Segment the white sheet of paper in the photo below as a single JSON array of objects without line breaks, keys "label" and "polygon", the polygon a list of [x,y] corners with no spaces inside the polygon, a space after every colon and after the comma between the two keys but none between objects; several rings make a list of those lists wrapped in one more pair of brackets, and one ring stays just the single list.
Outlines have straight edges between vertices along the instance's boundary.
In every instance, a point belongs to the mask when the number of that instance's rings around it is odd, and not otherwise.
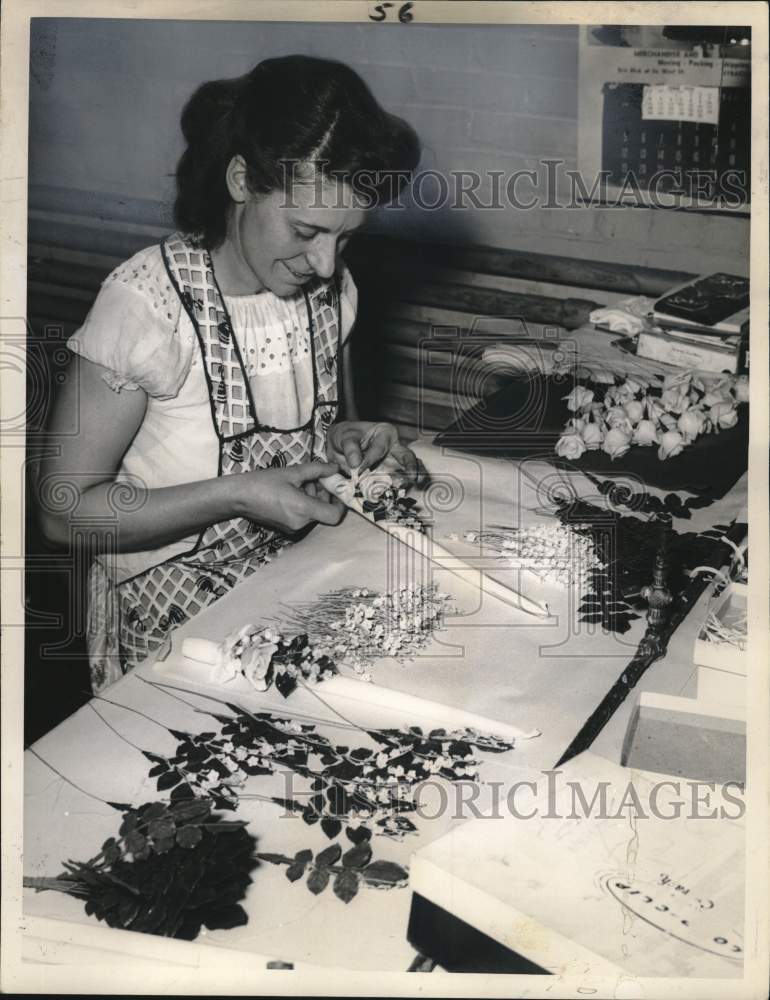
[{"label": "white sheet of paper", "polygon": [[644,87],[642,106],[642,120],[672,120],[711,124],[718,124],[719,112],[719,88],[707,86],[686,86],[650,85]]}]

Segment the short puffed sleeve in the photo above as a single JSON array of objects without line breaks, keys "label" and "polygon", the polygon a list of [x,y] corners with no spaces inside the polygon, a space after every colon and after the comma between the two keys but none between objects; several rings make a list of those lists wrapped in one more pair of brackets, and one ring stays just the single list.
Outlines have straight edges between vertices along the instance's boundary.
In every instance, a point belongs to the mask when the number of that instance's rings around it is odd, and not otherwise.
[{"label": "short puffed sleeve", "polygon": [[358,301],[358,294],[357,289],[349,269],[344,264],[340,276],[340,303],[341,323],[340,342],[345,343],[355,323]]},{"label": "short puffed sleeve", "polygon": [[193,338],[181,335],[181,303],[166,273],[160,248],[156,246],[141,251],[113,271],[104,282],[84,323],[68,341],[69,348],[75,353],[105,368],[104,379],[114,391],[143,389],[151,396],[165,400],[176,396],[188,375],[193,357]]}]

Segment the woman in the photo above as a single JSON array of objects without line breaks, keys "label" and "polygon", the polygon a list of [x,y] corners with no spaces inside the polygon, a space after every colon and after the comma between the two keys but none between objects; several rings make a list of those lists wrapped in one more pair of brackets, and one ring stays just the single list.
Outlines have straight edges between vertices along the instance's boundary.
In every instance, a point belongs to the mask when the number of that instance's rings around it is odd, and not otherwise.
[{"label": "woman", "polygon": [[[418,463],[390,425],[353,421],[348,341],[356,310],[356,287],[338,256],[352,232],[363,223],[367,209],[395,193],[418,162],[419,144],[410,126],[381,109],[361,79],[341,63],[297,56],[264,61],[242,78],[202,84],[184,108],[181,124],[187,147],[177,167],[176,234],[138,253],[108,276],[84,324],[70,340],[74,369],[55,407],[52,430],[57,454],[45,461],[40,481],[42,527],[52,543],[68,543],[72,518],[87,526],[101,555],[93,562],[89,582],[89,653],[93,690],[100,691],[160,647],[168,632],[241,582],[312,523],[337,524],[343,508],[318,482],[334,471],[369,467],[384,459],[414,477]],[[65,484],[74,494],[74,509],[61,513],[53,499]],[[348,420],[337,420],[344,401]]]}]

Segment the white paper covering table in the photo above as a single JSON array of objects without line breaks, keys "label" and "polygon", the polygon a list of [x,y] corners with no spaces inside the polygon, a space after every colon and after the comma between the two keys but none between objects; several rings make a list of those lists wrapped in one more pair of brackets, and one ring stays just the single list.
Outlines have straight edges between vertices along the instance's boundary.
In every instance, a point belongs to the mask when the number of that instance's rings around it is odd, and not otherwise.
[{"label": "white paper covering table", "polygon": [[[358,723],[373,726],[453,726],[469,712],[523,732],[538,730],[541,736],[520,741],[515,750],[486,765],[481,778],[511,783],[551,767],[632,655],[645,623],[640,619],[626,636],[609,638],[590,625],[576,631],[568,625],[574,612],[566,594],[547,587],[553,619],[532,618],[493,599],[479,600],[478,590],[443,571],[432,574],[411,552],[356,516],[336,528],[319,528],[174,634],[171,651],[163,662],[145,665],[109,690],[107,697],[172,727],[200,731],[206,719],[144,682],[141,676],[194,689],[196,680],[178,653],[185,635],[217,640],[246,623],[280,621],[288,604],[309,602],[332,588],[355,586],[383,591],[408,579],[435,580],[453,595],[462,614],[451,618],[426,651],[411,662],[379,661],[371,667],[375,683],[353,682],[335,696],[331,683],[325,696],[334,707]],[[328,892],[313,898],[302,885],[290,885],[281,868],[265,864],[256,870],[246,904],[250,922],[244,927],[210,933],[194,943],[272,955],[291,961],[349,968],[404,970],[414,956],[405,939],[409,905],[409,891],[364,892],[347,907]],[[25,872],[30,875],[57,875],[65,858],[90,858],[115,830],[116,812],[63,782],[33,755],[26,755]],[[37,743],[33,750],[82,788],[110,801],[138,803],[157,796],[144,759],[86,706]],[[456,485],[456,493],[434,501],[438,531],[452,534],[487,523],[525,523],[543,503],[541,480],[509,463],[443,455],[425,447],[422,453],[438,477]],[[239,811],[259,839],[258,850],[291,852],[308,846],[308,829],[301,821],[284,818],[272,803],[249,801]],[[175,742],[154,723],[124,708],[100,704],[97,708],[122,735],[142,748],[169,753]],[[458,820],[444,815],[418,823],[418,836],[396,844],[375,836],[376,855],[408,865],[411,853],[449,830]],[[25,913],[92,925],[80,902],[60,894],[26,892]],[[297,690],[287,703],[273,689],[253,703],[335,720],[310,693]],[[740,496],[720,504],[721,521],[740,511]],[[622,735],[607,753],[619,761]]]}]

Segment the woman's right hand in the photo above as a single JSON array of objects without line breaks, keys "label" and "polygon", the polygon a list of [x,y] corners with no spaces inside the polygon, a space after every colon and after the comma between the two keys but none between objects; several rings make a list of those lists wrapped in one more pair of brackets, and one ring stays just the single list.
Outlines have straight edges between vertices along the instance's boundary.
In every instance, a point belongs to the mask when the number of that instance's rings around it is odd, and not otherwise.
[{"label": "woman's right hand", "polygon": [[317,481],[339,471],[338,466],[332,463],[313,462],[277,469],[268,469],[222,477],[223,482],[232,483],[236,515],[285,532],[294,533],[315,522],[330,525],[338,524],[346,510],[343,504],[320,487]]}]

